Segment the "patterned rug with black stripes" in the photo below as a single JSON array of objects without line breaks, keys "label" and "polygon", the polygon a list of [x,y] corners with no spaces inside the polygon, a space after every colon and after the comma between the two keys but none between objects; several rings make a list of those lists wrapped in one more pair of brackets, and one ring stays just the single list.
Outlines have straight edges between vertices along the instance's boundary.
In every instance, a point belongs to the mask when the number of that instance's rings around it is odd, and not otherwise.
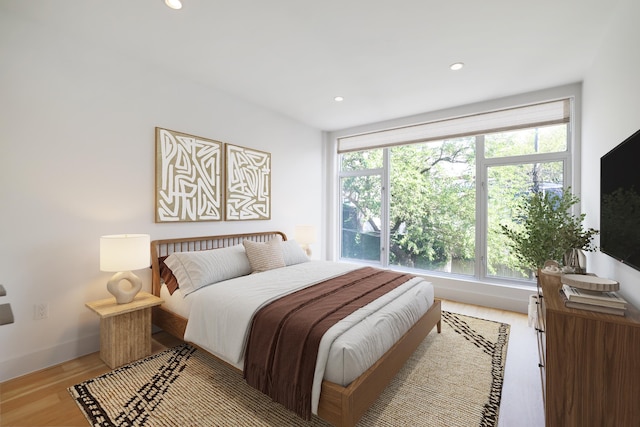
[{"label": "patterned rug with black stripes", "polygon": [[[247,385],[239,372],[220,362],[203,351],[185,344],[144,359],[69,388],[70,392],[91,426],[329,426],[315,415],[310,422],[306,422]],[[442,311],[442,333],[431,332],[377,400],[360,421],[358,426],[446,426],[450,427],[497,426],[510,325]]]}]

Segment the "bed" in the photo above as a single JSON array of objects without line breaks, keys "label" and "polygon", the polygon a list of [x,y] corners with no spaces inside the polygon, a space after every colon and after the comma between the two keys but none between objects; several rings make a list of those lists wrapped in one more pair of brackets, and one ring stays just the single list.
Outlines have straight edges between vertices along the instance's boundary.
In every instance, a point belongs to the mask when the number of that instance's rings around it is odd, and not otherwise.
[{"label": "bed", "polygon": [[[221,281],[214,286],[208,286],[195,290],[184,287],[170,295],[161,271],[161,267],[169,255],[182,256],[184,252],[195,252],[219,249],[230,252],[246,243],[267,244],[276,240],[282,241],[282,247],[294,248],[295,242],[289,241],[283,232],[275,231],[229,235],[156,240],[151,243],[152,277],[152,293],[165,299],[165,304],[153,308],[153,323],[166,332],[192,343],[238,369],[242,369],[235,357],[224,351],[217,351],[214,344],[209,343],[198,325],[207,313],[205,307],[221,298],[208,296],[212,292],[248,285],[249,281],[259,278],[262,284],[297,281],[297,275],[308,276],[317,282],[320,274],[334,276],[351,271],[358,267],[323,261],[300,262],[283,268]],[[332,352],[344,355],[343,349],[335,350],[336,342],[328,351],[327,369],[315,382],[318,396],[313,411],[321,418],[336,426],[354,426],[391,380],[422,341],[434,327],[440,332],[441,312],[440,300],[433,298],[433,286],[415,277],[412,283],[406,283],[393,292],[404,293],[404,287],[415,286],[416,292],[432,293],[428,303],[411,321],[385,350],[378,350],[381,354],[375,356],[375,360],[367,362],[362,372],[350,370],[348,378],[336,379],[345,373],[344,357],[340,358],[343,365],[332,367]],[[382,311],[394,309],[392,304],[385,304]],[[231,341],[244,342],[237,339],[240,334],[233,334]],[[365,335],[358,331],[350,337]]]}]

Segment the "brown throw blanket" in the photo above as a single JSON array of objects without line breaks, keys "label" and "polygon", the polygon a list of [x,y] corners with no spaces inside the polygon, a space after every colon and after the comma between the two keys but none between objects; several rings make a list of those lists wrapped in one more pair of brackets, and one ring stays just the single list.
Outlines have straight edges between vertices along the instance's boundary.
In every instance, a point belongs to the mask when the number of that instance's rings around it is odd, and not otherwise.
[{"label": "brown throw blanket", "polygon": [[414,276],[370,267],[365,267],[328,280],[285,296],[261,308],[254,316],[245,354],[244,375],[246,382],[307,420],[311,419],[311,395],[316,361],[321,338],[328,329],[340,320],[386,293],[406,282]]}]

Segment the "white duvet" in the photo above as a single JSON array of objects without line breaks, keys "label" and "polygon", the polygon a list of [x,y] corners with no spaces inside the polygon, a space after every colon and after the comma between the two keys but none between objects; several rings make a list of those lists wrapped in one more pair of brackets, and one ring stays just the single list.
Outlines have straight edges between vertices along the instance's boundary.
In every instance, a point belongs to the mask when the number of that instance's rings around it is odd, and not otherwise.
[{"label": "white duvet", "polygon": [[[361,267],[361,265],[323,261],[312,261],[228,280],[207,286],[187,296],[190,306],[185,340],[199,346],[239,369],[243,368],[244,350],[252,318],[255,312],[267,303],[294,291]],[[433,302],[434,294],[432,285],[420,278],[414,278],[345,318],[327,331],[321,341],[317,359],[312,398],[312,412],[316,415],[321,385],[323,379],[346,386],[370,367],[426,312]]]}]

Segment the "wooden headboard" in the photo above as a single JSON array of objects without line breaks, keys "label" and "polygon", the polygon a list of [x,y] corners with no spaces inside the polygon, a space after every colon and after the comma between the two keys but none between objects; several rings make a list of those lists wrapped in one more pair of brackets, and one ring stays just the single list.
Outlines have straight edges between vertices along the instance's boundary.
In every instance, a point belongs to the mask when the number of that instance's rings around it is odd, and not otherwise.
[{"label": "wooden headboard", "polygon": [[266,242],[277,236],[281,237],[284,242],[288,239],[283,232],[277,231],[268,231],[264,232],[248,233],[228,235],[197,237],[175,238],[170,239],[156,240],[151,242],[152,291],[153,295],[160,296],[161,283],[158,258],[169,255],[175,252],[188,252],[215,249],[233,246],[241,244],[243,240],[249,240],[259,242]]}]

